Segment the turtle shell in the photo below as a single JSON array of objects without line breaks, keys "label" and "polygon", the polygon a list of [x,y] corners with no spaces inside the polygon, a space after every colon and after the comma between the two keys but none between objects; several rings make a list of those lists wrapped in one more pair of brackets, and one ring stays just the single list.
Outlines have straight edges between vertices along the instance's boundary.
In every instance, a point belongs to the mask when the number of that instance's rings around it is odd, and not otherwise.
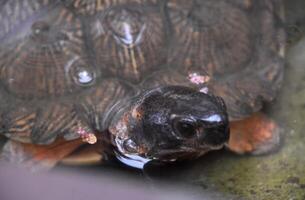
[{"label": "turtle shell", "polygon": [[285,40],[280,11],[281,3],[277,0],[254,1],[250,0],[191,0],[187,1],[183,0],[63,0],[3,0],[0,5],[0,133],[19,141],[41,144],[49,144],[59,136],[69,140],[80,137],[75,130],[80,126],[90,130],[102,131],[107,129],[107,119],[110,109],[119,102],[131,97],[140,91],[150,88],[166,85],[183,85],[220,96],[225,100],[231,120],[246,117],[261,109],[263,103],[273,99],[282,82],[283,68],[283,47]]}]

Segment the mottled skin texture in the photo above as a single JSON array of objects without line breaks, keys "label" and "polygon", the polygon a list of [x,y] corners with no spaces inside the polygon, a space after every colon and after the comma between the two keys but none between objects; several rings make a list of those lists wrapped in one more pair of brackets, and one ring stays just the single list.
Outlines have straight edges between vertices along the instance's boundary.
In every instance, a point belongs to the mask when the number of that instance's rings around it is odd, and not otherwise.
[{"label": "mottled skin texture", "polygon": [[[186,87],[176,86],[169,86],[167,87],[154,89],[135,97],[131,103],[117,112],[112,118],[109,130],[114,136],[116,143],[122,153],[132,153],[147,158],[160,160],[185,159],[190,159],[198,157],[203,154],[212,149],[220,149],[224,143],[228,141],[229,135],[228,117],[225,105],[221,98],[208,95]],[[119,141],[123,141],[122,145]]]},{"label": "mottled skin texture", "polygon": [[[282,82],[283,70],[283,52],[285,36],[281,23],[282,19],[279,10],[281,5],[279,0],[244,1],[240,0],[219,1],[209,0],[202,1],[196,0],[189,1],[175,0],[162,1],[154,0],[132,0],[106,1],[100,0],[84,1],[80,0],[42,1],[27,0],[23,1],[1,1],[0,14],[0,127],[0,133],[18,142],[48,145],[61,138],[71,141],[81,137],[77,130],[81,129],[96,134],[98,138],[116,138],[120,132],[126,137],[137,133],[113,129],[108,130],[110,124],[119,121],[111,121],[111,116],[123,105],[130,105],[134,96],[144,94],[157,88],[166,88],[175,93],[175,87],[171,88],[166,86],[183,86],[193,91],[184,107],[184,112],[189,112],[193,105],[199,105],[196,95],[213,105],[206,108],[212,113],[219,108],[226,112],[221,102],[208,96],[219,96],[223,98],[227,108],[228,115],[231,120],[241,120],[260,110],[265,102],[273,100]],[[242,145],[252,145],[250,152],[268,140],[267,135],[278,133],[275,123],[274,128],[269,130],[252,143],[247,142],[258,137],[253,133],[247,132],[248,127],[241,133],[250,140],[240,140],[241,145],[232,147],[240,153],[248,152]],[[217,131],[219,124],[227,126],[227,118],[220,118],[211,122]],[[192,81],[190,74],[196,74],[202,77],[210,77],[202,81]],[[135,106],[144,106],[144,116],[155,102],[146,105],[142,105],[142,101]],[[126,107],[122,115],[132,114],[134,107]],[[125,127],[144,125],[136,123],[132,124],[125,120]],[[165,141],[172,131],[165,132],[161,139]],[[153,146],[154,140],[148,140],[143,144]],[[169,105],[161,105],[159,110],[167,110]],[[207,125],[202,125],[204,132],[210,132]],[[77,147],[68,149],[64,154],[69,154]],[[200,147],[194,154],[202,154]],[[210,150],[212,144],[204,142]],[[156,127],[154,124],[151,128],[153,134]],[[207,95],[202,94],[198,91],[205,91]],[[137,152],[144,155],[149,152]],[[217,147],[226,141],[222,140]],[[203,106],[197,109],[207,109]],[[193,111],[190,116],[196,116]],[[139,134],[151,134],[147,132]]]}]

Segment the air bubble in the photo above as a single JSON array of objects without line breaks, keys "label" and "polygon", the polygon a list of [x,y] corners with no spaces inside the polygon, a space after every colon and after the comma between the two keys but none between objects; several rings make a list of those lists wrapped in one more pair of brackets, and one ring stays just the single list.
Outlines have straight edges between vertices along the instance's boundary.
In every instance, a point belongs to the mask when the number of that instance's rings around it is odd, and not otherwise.
[{"label": "air bubble", "polygon": [[96,72],[92,66],[87,63],[89,63],[88,59],[84,58],[81,58],[77,56],[75,56],[68,61],[65,66],[65,72],[68,73],[69,79],[69,80],[73,80],[77,85],[84,86],[92,85],[94,82],[96,78]]},{"label": "air bubble", "polygon": [[94,77],[94,74],[86,70],[82,70],[80,71],[79,71],[77,75],[78,79],[78,82],[81,84],[89,84],[93,81]]}]

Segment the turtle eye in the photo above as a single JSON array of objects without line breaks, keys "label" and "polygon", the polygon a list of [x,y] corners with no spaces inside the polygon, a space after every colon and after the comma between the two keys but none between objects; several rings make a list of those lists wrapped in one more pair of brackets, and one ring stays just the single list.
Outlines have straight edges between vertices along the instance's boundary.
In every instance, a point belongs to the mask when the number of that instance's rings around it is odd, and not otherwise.
[{"label": "turtle eye", "polygon": [[197,134],[197,128],[195,124],[192,120],[187,119],[183,119],[179,118],[181,119],[174,119],[173,122],[173,128],[175,135],[179,137],[180,138],[188,139],[191,138]]}]

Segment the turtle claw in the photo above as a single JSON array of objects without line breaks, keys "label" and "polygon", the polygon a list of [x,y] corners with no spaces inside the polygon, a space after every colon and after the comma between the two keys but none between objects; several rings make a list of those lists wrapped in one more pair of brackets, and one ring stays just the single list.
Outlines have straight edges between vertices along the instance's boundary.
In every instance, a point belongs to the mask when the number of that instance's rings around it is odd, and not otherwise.
[{"label": "turtle claw", "polygon": [[50,145],[41,145],[27,144],[9,140],[4,146],[0,155],[1,160],[7,161],[14,164],[20,165],[28,169],[33,172],[47,171],[48,170],[55,166],[58,162],[71,153],[83,143],[81,140],[75,140],[71,141],[59,140],[54,143]]},{"label": "turtle claw", "polygon": [[252,116],[244,120],[233,122],[231,124],[231,129],[230,138],[228,144],[228,148],[232,151],[239,154],[243,154],[247,153],[255,155],[259,155],[266,154],[278,149],[280,142],[281,129],[275,122],[264,115],[260,113],[257,113]]}]

